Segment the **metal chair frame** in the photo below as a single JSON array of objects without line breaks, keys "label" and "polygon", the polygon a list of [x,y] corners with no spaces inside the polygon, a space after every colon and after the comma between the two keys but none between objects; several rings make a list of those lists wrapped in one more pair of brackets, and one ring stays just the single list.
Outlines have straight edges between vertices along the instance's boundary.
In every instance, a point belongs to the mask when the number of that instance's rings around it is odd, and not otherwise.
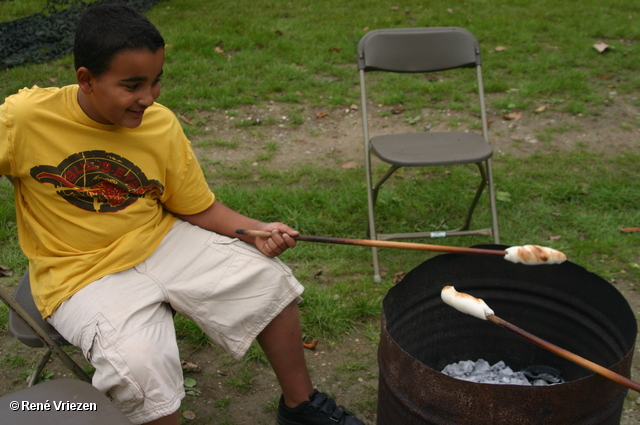
[{"label": "metal chair frame", "polygon": [[[408,28],[375,30],[368,33],[362,38],[358,46],[358,63],[360,82],[367,185],[368,235],[372,239],[383,240],[409,238],[428,238],[470,235],[492,235],[495,243],[500,243],[491,162],[492,150],[490,146],[482,77],[480,47],[474,36],[466,29],[454,27],[433,27],[429,28]],[[371,138],[369,132],[365,74],[374,71],[401,73],[426,73],[444,71],[457,68],[475,68],[483,134],[455,132],[430,132],[384,135]],[[480,181],[462,225],[452,230],[405,233],[377,233],[375,221],[375,208],[380,188],[401,167],[418,167],[452,165],[456,164],[477,164],[480,176]],[[486,187],[488,191],[492,220],[491,227],[475,230],[470,228],[473,214]],[[372,154],[390,165],[386,173],[373,185]],[[372,249],[373,258],[374,280],[381,281],[377,247]]]},{"label": "metal chair frame", "polygon": [[51,356],[53,352],[75,376],[84,381],[91,383],[91,379],[77,363],[63,350],[61,346],[70,345],[50,324],[43,320],[40,313],[36,307],[31,294],[28,270],[21,280],[12,298],[5,289],[0,288],[0,298],[9,308],[9,332],[28,347],[45,347],[46,351],[37,364],[28,380],[28,387],[35,384]]}]

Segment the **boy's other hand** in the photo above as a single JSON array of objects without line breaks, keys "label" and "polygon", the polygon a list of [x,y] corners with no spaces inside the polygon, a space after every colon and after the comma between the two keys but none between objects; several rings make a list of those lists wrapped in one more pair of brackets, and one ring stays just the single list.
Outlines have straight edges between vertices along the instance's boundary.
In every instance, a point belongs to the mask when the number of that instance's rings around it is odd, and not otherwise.
[{"label": "boy's other hand", "polygon": [[299,232],[282,223],[276,222],[265,224],[255,230],[269,231],[271,235],[269,238],[255,237],[255,245],[263,254],[269,257],[275,257],[281,254],[288,249],[296,246],[296,240],[291,236],[297,236]]}]

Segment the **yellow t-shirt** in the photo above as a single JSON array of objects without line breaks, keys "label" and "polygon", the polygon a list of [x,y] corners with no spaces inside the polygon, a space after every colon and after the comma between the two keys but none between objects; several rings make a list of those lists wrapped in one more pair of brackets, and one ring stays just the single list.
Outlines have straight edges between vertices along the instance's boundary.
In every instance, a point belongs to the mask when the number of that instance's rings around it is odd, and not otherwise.
[{"label": "yellow t-shirt", "polygon": [[25,89],[7,98],[0,108],[0,175],[6,174],[14,176],[18,231],[22,250],[29,260],[32,291],[36,304],[44,317],[48,316],[66,299],[86,285],[102,277],[134,266],[152,253],[175,222],[175,217],[169,211],[182,214],[195,214],[208,208],[214,200],[190,145],[173,113],[157,103],[147,109],[141,125],[134,129],[113,125],[102,125],[88,118],[77,102],[78,85],[60,88],[39,88]]}]

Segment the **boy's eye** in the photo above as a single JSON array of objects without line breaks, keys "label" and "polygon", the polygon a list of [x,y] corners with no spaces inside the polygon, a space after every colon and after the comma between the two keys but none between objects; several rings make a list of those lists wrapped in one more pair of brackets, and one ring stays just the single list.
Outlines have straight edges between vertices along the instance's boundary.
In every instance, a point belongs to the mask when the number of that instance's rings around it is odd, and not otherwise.
[{"label": "boy's eye", "polygon": [[125,87],[131,90],[135,90],[137,88],[138,84],[134,84],[132,85],[125,85]]}]

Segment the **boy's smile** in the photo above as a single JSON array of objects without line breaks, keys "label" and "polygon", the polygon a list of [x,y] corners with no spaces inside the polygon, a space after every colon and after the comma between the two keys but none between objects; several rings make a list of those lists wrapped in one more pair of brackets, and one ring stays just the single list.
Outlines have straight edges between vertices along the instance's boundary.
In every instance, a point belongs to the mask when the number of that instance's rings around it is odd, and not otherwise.
[{"label": "boy's smile", "polygon": [[163,73],[164,51],[161,47],[155,53],[147,49],[137,50],[125,50],[113,56],[108,70],[97,76],[93,75],[87,68],[82,67],[77,70],[77,78],[81,89],[78,94],[78,101],[81,107],[88,117],[101,124],[118,125],[129,128],[137,128],[141,123],[145,109],[153,104],[160,94],[160,77]]}]

